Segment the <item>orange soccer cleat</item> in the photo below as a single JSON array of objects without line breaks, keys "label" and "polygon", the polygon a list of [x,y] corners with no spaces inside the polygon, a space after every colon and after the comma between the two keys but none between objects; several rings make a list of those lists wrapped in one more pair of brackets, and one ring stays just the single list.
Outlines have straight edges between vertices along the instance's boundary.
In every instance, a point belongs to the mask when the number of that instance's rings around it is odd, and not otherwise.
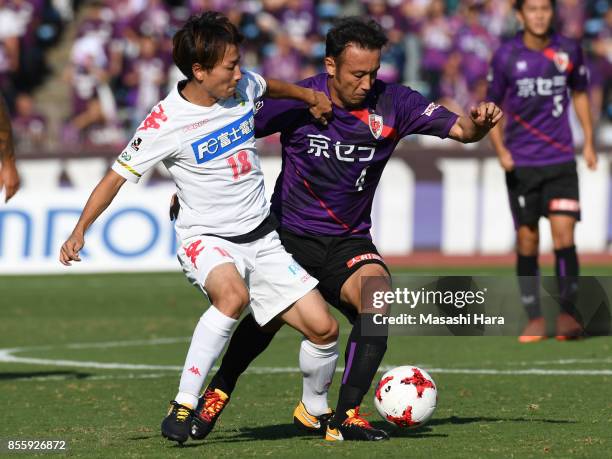
[{"label": "orange soccer cleat", "polygon": [[556,339],[562,341],[577,339],[584,337],[584,329],[576,319],[571,315],[563,311],[557,318],[556,329]]},{"label": "orange soccer cleat", "polygon": [[547,338],[546,329],[546,323],[544,317],[538,317],[530,320],[521,334],[518,339],[520,343],[529,343],[541,341]]}]

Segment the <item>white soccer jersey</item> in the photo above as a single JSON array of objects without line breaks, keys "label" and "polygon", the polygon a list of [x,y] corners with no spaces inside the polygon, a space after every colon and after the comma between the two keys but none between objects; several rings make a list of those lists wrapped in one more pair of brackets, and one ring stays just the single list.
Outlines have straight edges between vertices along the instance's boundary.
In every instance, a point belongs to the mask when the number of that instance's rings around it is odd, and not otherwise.
[{"label": "white soccer jersey", "polygon": [[220,101],[209,108],[193,104],[181,97],[177,85],[165,99],[160,102],[145,119],[128,145],[114,163],[112,169],[131,182],[138,182],[141,176],[161,160],[165,164],[176,185],[181,208],[176,224],[176,231],[181,239],[203,234],[214,234],[224,236],[234,236],[244,234],[256,228],[269,215],[269,207],[265,195],[263,176],[255,146],[254,129],[254,101],[263,96],[266,90],[266,82],[261,76],[251,72],[243,72],[243,76],[237,85],[235,97]]}]

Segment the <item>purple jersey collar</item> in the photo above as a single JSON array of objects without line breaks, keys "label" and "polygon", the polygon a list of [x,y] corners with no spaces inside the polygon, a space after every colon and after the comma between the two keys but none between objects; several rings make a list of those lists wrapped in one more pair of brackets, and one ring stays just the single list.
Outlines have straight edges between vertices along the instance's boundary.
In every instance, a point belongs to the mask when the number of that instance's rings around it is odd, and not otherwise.
[{"label": "purple jersey collar", "polygon": [[549,34],[550,42],[543,50],[539,51],[529,48],[525,44],[523,39],[524,37],[524,31],[518,31],[513,40],[521,47],[527,50],[534,52],[543,52],[546,48],[557,47],[560,43],[560,38],[558,34],[553,32]]}]

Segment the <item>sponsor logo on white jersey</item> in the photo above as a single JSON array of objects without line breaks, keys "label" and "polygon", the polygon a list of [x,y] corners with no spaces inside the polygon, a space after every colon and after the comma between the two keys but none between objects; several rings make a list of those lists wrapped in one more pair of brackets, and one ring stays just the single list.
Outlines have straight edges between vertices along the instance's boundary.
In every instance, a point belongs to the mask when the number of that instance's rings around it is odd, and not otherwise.
[{"label": "sponsor logo on white jersey", "polygon": [[184,133],[189,132],[193,130],[195,130],[203,126],[210,121],[208,119],[204,119],[197,122],[196,122],[184,127],[183,130]]},{"label": "sponsor logo on white jersey", "polygon": [[226,153],[242,144],[254,136],[254,120],[252,112],[248,112],[246,115],[200,139],[191,144],[197,164],[202,164]]}]

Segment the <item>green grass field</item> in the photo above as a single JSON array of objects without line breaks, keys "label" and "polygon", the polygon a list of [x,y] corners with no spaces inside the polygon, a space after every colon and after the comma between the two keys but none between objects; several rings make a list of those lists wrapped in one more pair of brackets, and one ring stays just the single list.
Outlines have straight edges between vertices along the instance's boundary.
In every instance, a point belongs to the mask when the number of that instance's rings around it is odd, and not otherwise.
[{"label": "green grass field", "polygon": [[[290,457],[539,457],[610,457],[612,442],[612,337],[562,343],[551,340],[531,345],[519,345],[514,337],[392,337],[383,365],[417,364],[431,370],[439,389],[439,406],[431,422],[417,431],[392,430],[392,441],[367,445],[355,443],[328,444],[319,438],[299,435],[291,423],[291,413],[301,393],[301,377],[295,370],[300,337],[290,329],[282,329],[269,349],[254,364],[253,370],[242,378],[215,431],[203,442],[189,442],[183,448],[160,438],[159,424],[175,391],[191,332],[206,304],[180,273],[55,276],[0,277],[0,399],[3,409],[0,437],[5,444],[8,439],[66,439],[70,457],[181,457],[185,456],[230,457],[257,456]],[[370,391],[361,410],[373,413],[369,418],[379,426],[385,425],[376,414]],[[336,378],[330,393],[334,405],[340,378]],[[348,326],[340,317],[343,350]],[[589,272],[611,275],[600,268]],[[546,375],[528,374],[536,368]],[[493,272],[511,274],[504,269]]]}]

